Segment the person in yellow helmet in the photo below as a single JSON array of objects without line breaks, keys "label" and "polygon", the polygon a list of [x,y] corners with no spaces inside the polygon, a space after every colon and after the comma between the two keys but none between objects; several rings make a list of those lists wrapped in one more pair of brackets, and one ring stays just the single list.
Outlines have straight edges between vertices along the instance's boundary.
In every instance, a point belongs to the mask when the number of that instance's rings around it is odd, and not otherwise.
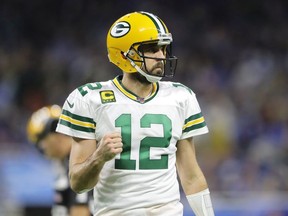
[{"label": "person in yellow helmet", "polygon": [[127,14],[118,19],[111,27],[107,35],[107,47],[109,60],[124,72],[112,80],[88,83],[75,89],[66,99],[58,124],[56,131],[69,136],[73,138],[69,167],[70,184],[73,190],[80,193],[94,189],[94,216],[112,216],[116,215],[127,216],[168,216],[178,216],[183,215],[183,206],[180,200],[180,194],[177,173],[189,203],[194,212],[198,216],[213,216],[214,212],[207,183],[203,173],[197,162],[193,137],[207,133],[208,129],[194,92],[189,88],[180,83],[160,80],[164,77],[173,78],[177,63],[177,57],[172,55],[172,35],[162,20],[154,14],[141,11]]},{"label": "person in yellow helmet", "polygon": [[68,177],[68,161],[71,148],[71,137],[57,133],[55,131],[59,117],[61,113],[61,107],[57,105],[52,105],[50,106],[46,106],[34,112],[29,119],[27,125],[27,135],[30,142],[32,144],[42,153],[48,158],[53,161],[53,170],[55,175],[54,190],[55,190],[54,197],[54,202],[51,211],[51,216],[91,216],[91,209],[89,202],[92,198],[91,192],[89,193],[78,195],[70,188]]}]

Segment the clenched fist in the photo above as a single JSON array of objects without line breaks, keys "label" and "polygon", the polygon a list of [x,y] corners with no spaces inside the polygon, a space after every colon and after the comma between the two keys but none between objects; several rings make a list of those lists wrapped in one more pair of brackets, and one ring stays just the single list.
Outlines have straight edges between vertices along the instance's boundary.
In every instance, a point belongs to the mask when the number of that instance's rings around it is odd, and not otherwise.
[{"label": "clenched fist", "polygon": [[101,139],[96,151],[99,158],[100,157],[105,162],[110,160],[114,158],[115,156],[123,151],[123,145],[121,135],[119,132],[115,132],[111,133],[104,135],[102,139]]}]

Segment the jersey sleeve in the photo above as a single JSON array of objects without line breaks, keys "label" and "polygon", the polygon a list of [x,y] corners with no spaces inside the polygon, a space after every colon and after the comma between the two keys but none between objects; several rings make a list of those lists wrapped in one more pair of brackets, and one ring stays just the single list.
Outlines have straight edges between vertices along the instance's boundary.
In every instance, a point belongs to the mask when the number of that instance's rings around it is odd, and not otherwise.
[{"label": "jersey sleeve", "polygon": [[95,139],[95,133],[96,123],[94,120],[92,112],[89,103],[85,100],[86,98],[81,95],[77,88],[68,96],[65,102],[62,109],[62,113],[60,116],[56,130],[57,132],[65,134],[69,136],[86,139]]},{"label": "jersey sleeve", "polygon": [[205,121],[204,116],[203,116],[197,99],[195,93],[191,90],[190,90],[185,97],[186,100],[184,104],[185,104],[184,111],[184,124],[182,128],[182,134],[181,139],[184,139],[190,137],[201,135],[209,132],[208,128]]}]

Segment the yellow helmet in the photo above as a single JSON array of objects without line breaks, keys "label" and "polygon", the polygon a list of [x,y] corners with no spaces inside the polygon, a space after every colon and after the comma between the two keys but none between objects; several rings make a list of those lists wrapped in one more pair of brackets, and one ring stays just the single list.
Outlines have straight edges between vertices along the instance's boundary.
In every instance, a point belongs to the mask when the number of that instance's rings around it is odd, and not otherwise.
[{"label": "yellow helmet", "polygon": [[61,107],[57,105],[52,105],[50,106],[45,106],[38,110],[33,113],[28,121],[27,126],[27,136],[29,141],[37,146],[38,146],[39,141],[44,138],[47,134],[51,132],[55,132],[58,120],[61,114]]},{"label": "yellow helmet", "polygon": [[[168,30],[166,26],[162,20],[153,14],[145,12],[134,12],[123,16],[116,21],[111,27],[107,35],[107,45],[108,57],[110,61],[117,66],[123,71],[128,73],[132,73],[139,72],[145,76],[141,68],[144,62],[145,57],[138,49],[140,45],[147,44],[155,43],[160,46],[166,46],[166,58],[162,59],[166,67],[169,67],[170,72],[171,73],[167,74],[166,69],[160,79],[155,78],[157,82],[159,80],[163,77],[173,77],[176,69],[177,62],[177,58],[172,55],[171,45],[173,40],[172,35]],[[153,77],[157,75],[151,76]]]}]

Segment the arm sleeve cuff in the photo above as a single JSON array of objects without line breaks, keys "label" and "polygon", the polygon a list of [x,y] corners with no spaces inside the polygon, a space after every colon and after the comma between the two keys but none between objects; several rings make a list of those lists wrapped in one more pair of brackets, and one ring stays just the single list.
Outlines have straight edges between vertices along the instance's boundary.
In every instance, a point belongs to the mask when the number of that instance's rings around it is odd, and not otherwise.
[{"label": "arm sleeve cuff", "polygon": [[214,216],[214,212],[211,200],[210,193],[209,189],[208,188],[204,190],[194,194],[188,195],[186,196],[189,203],[196,216]]}]

